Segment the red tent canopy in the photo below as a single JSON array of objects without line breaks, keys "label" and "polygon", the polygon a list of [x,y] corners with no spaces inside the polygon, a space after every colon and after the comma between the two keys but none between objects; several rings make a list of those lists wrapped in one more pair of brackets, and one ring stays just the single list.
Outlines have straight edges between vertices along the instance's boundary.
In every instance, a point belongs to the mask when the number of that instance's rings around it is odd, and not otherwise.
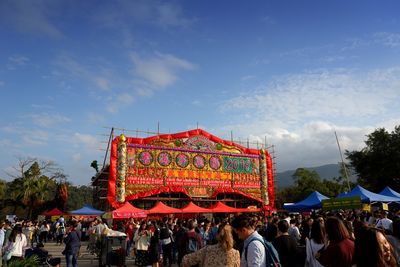
[{"label": "red tent canopy", "polygon": [[210,209],[200,207],[196,205],[192,202],[190,202],[187,206],[181,209],[182,212],[185,213],[209,213],[213,211]]},{"label": "red tent canopy", "polygon": [[119,218],[132,218],[130,217],[137,218],[143,218],[147,217],[146,211],[135,207],[128,202],[127,201],[124,205],[117,209],[113,211],[112,212],[112,217],[116,219]]},{"label": "red tent canopy", "polygon": [[181,210],[179,209],[173,208],[166,205],[161,202],[157,202],[155,206],[149,210],[147,210],[147,213],[150,214],[162,214],[177,213],[181,213]]},{"label": "red tent canopy", "polygon": [[241,212],[241,210],[236,208],[231,207],[226,205],[221,202],[217,202],[217,204],[213,205],[211,208],[212,212],[217,213],[236,213]]},{"label": "red tent canopy", "polygon": [[45,216],[60,216],[65,214],[57,208],[55,208],[49,211],[44,213]]}]

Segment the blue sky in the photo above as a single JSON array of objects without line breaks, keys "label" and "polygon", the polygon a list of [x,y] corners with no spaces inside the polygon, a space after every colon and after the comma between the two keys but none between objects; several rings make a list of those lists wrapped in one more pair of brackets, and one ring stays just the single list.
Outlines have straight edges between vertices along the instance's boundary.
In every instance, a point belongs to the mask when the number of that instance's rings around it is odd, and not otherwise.
[{"label": "blue sky", "polygon": [[7,179],[7,174],[17,163],[17,157],[35,157],[54,161],[61,166],[73,184],[88,184],[93,173],[89,165],[92,160],[102,160],[109,130],[102,126],[156,131],[158,121],[162,132],[178,132],[194,128],[198,125],[205,130],[226,139],[230,138],[231,130],[235,139],[257,141],[275,145],[276,167],[278,171],[338,162],[340,160],[334,135],[336,129],[343,149],[360,149],[366,135],[379,126],[392,130],[400,121],[400,22],[399,1],[143,1],[0,1],[0,148],[0,178]]}]

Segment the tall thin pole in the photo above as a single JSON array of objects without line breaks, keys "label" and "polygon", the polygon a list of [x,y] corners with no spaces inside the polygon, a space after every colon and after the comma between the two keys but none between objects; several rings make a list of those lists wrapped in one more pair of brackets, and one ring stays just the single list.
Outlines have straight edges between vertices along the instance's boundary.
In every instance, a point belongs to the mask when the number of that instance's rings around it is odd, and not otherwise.
[{"label": "tall thin pole", "polygon": [[111,143],[113,138],[114,129],[112,126],[111,131],[109,137],[109,138],[106,151],[105,156],[103,162],[102,168],[105,168],[105,165],[108,153],[110,146]]},{"label": "tall thin pole", "polygon": [[348,191],[350,192],[351,188],[350,190],[350,186],[349,179],[347,169],[345,164],[344,161],[341,149],[338,138],[336,132],[337,131],[334,131],[338,147],[340,155],[342,162],[342,164],[344,171],[347,183]]}]

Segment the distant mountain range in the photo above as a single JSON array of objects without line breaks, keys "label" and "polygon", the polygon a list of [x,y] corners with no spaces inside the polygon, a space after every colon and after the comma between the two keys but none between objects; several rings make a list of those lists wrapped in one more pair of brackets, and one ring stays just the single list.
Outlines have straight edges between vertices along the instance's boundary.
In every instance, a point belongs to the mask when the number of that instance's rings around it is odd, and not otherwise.
[{"label": "distant mountain range", "polygon": [[[339,164],[326,164],[328,165],[324,165],[315,167],[306,168],[304,169],[312,170],[316,171],[322,179],[326,179],[330,180],[335,177],[339,177],[340,173],[340,168]],[[289,170],[284,172],[278,173],[276,173],[275,178],[276,186],[277,188],[281,188],[293,185],[294,181],[292,176],[295,172],[297,170]],[[350,177],[351,182],[352,181],[356,181],[356,177]]]}]

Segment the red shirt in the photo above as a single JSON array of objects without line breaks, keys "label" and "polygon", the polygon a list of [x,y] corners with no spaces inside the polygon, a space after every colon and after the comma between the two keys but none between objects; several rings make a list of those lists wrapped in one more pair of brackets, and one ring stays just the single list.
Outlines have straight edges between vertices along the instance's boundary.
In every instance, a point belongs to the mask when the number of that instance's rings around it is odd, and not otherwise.
[{"label": "red shirt", "polygon": [[350,267],[353,265],[354,247],[354,242],[348,238],[337,243],[330,243],[326,249],[322,251],[318,260],[323,266],[328,267]]}]

